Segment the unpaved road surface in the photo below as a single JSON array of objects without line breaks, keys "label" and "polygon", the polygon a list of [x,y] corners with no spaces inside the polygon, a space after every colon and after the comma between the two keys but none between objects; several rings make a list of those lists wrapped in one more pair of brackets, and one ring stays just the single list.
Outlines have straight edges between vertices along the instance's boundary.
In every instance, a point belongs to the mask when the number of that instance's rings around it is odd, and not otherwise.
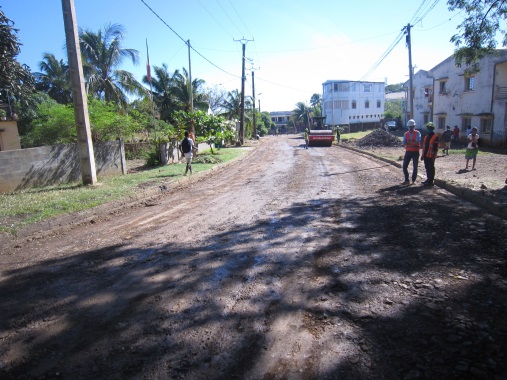
[{"label": "unpaved road surface", "polygon": [[155,200],[103,215],[92,223],[42,237],[3,241],[0,251],[0,378],[5,379],[471,379],[507,379],[507,307],[506,222],[436,187],[400,187],[401,169],[339,147],[303,149],[300,137],[288,135],[263,139],[247,157],[209,175],[172,188]]}]

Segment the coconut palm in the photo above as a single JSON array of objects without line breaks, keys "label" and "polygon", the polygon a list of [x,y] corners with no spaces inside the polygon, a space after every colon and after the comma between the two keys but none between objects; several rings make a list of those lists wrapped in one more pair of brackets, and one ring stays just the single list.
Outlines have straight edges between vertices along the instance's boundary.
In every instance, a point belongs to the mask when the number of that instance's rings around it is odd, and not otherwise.
[{"label": "coconut palm", "polygon": [[[221,105],[221,108],[225,110],[221,115],[225,117],[228,120],[235,120],[233,119],[239,120],[241,116],[241,93],[236,89],[227,94],[226,98]],[[251,101],[245,100],[245,110],[249,110],[252,105]],[[249,120],[249,116],[247,112],[245,115],[245,120]]]},{"label": "coconut palm", "polygon": [[296,108],[292,111],[292,113],[296,122],[301,122],[306,126],[304,127],[309,127],[310,108],[304,103],[303,102],[299,102],[296,104]]},{"label": "coconut palm", "polygon": [[313,116],[322,116],[322,99],[320,94],[316,93],[314,93],[311,98],[310,101],[313,111]]},{"label": "coconut palm", "polygon": [[151,83],[148,79],[146,75],[143,78],[143,83],[149,84],[153,95],[153,101],[157,106],[160,113],[160,117],[162,120],[169,121],[171,113],[175,111],[177,103],[173,94],[173,83],[171,74],[168,72],[168,68],[166,64],[162,64],[162,66],[153,66],[153,74],[151,77]]},{"label": "coconut palm", "polygon": [[72,92],[68,64],[62,60],[58,61],[54,55],[50,53],[45,53],[43,59],[39,64],[40,72],[35,72],[34,76],[36,80],[36,89],[44,92],[61,104],[67,104],[72,102]]},{"label": "coconut palm", "polygon": [[115,24],[110,24],[96,33],[89,30],[80,31],[80,44],[81,50],[84,60],[83,64],[86,82],[87,92],[93,94],[96,98],[114,102],[124,106],[128,103],[127,95],[132,94],[140,94],[145,91],[143,86],[135,79],[133,74],[127,71],[118,68],[126,57],[130,59],[136,66],[139,62],[139,52],[134,49],[130,49],[122,48],[122,41],[125,37],[124,29],[121,25]]},{"label": "coconut palm", "polygon": [[[187,111],[187,112],[191,111],[190,86],[190,80],[189,75],[186,69],[182,67],[182,73],[178,70],[175,71],[172,77],[173,85],[173,94],[175,97],[180,110]],[[209,103],[207,101],[202,89],[205,81],[201,79],[193,79],[191,88],[193,97],[192,101],[194,110],[198,110],[207,111],[209,107]]]}]

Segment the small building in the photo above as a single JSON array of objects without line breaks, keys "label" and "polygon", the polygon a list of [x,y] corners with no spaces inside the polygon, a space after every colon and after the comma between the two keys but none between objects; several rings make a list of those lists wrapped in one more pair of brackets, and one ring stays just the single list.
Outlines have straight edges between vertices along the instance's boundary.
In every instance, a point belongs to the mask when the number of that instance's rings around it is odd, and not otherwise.
[{"label": "small building", "polygon": [[270,113],[271,121],[275,124],[275,128],[277,128],[278,129],[280,133],[287,133],[288,128],[288,124],[290,120],[291,114],[292,116],[292,111],[277,111],[273,112],[268,112]]},{"label": "small building", "polygon": [[[456,67],[454,56],[451,56],[428,71],[421,70],[413,77],[414,109],[413,117],[418,125],[424,125],[429,121],[433,121],[436,127],[436,133],[442,133],[448,124],[452,129],[456,124],[460,130],[460,139],[464,141],[468,127],[477,126],[482,145],[506,148],[507,141],[507,49],[497,49],[495,53],[484,57],[479,62],[480,72],[471,72],[468,66]],[[408,92],[409,81],[403,84]]]},{"label": "small building", "polygon": [[385,82],[374,82],[339,80],[328,80],[322,84],[323,88],[322,105],[323,103],[322,113],[326,118],[325,123],[331,126],[360,124],[370,126],[379,125],[383,117],[385,104]]}]

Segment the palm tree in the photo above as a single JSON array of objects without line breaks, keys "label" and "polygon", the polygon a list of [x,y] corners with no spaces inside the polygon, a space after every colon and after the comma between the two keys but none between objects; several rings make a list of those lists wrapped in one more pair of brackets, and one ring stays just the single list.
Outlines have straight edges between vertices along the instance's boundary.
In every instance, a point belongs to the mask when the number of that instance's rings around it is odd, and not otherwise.
[{"label": "palm tree", "polygon": [[313,116],[322,116],[322,99],[320,94],[316,93],[314,93],[311,98],[310,101],[313,111]]},{"label": "palm tree", "polygon": [[[235,120],[233,119],[239,120],[241,116],[241,93],[236,89],[227,94],[226,98],[221,105],[221,108],[225,110],[221,115],[225,117],[228,120]],[[251,109],[252,105],[250,101],[245,99],[245,110]],[[249,112],[245,112],[245,119],[246,121],[250,120]]]},{"label": "palm tree", "polygon": [[58,61],[54,55],[50,53],[45,53],[43,59],[39,64],[40,70],[42,72],[35,72],[34,76],[36,80],[36,89],[44,92],[61,104],[67,104],[72,102],[72,92],[69,71],[69,66],[62,60]]},{"label": "palm tree", "polygon": [[128,103],[127,94],[140,94],[145,92],[144,87],[135,79],[133,74],[127,71],[118,69],[125,58],[130,59],[136,66],[139,62],[139,54],[137,50],[122,48],[122,44],[125,34],[122,26],[117,24],[110,24],[102,29],[95,33],[89,30],[80,31],[80,45],[82,54],[84,58],[83,63],[86,81],[87,92],[92,94],[99,99],[103,99],[107,101],[112,101],[123,106]]},{"label": "palm tree", "polygon": [[[182,67],[182,73],[178,70],[175,71],[172,77],[173,85],[173,93],[179,106],[179,109],[187,112],[191,112],[190,85],[190,80],[189,75],[186,69]],[[202,90],[205,81],[201,79],[194,79],[191,86],[193,98],[192,100],[194,109],[197,110],[207,111],[209,107],[209,103],[206,100],[205,95]]]},{"label": "palm tree", "polygon": [[305,127],[309,127],[310,108],[304,103],[303,102],[299,102],[296,104],[296,108],[292,111],[292,113],[296,122],[301,122],[303,123]]},{"label": "palm tree", "polygon": [[151,83],[148,79],[146,75],[143,78],[143,83],[150,85],[153,96],[153,101],[157,106],[160,113],[160,117],[162,120],[169,121],[171,113],[177,110],[175,98],[173,94],[173,83],[172,78],[168,71],[168,68],[166,64],[162,64],[162,66],[153,66],[153,74],[151,77]]}]

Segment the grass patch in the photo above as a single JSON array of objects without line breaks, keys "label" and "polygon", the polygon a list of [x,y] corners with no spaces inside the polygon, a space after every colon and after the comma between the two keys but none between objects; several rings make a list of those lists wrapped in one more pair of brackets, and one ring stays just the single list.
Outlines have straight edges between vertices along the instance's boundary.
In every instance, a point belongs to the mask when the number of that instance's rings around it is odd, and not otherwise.
[{"label": "grass patch", "polygon": [[[52,218],[63,214],[86,210],[105,203],[133,197],[140,188],[154,186],[159,183],[165,183],[183,176],[185,169],[185,163],[148,168],[131,174],[104,177],[98,179],[99,185],[95,186],[85,186],[80,183],[63,184],[41,188],[33,188],[0,195],[0,232],[15,233],[17,228]],[[228,148],[227,149],[215,150],[213,155],[208,151],[200,152],[192,165],[193,173],[204,172],[219,163],[230,161],[246,153],[244,148]]]},{"label": "grass patch", "polygon": [[366,136],[371,133],[372,133],[372,130],[367,130],[369,131],[363,131],[351,133],[342,133],[340,137],[341,137],[342,140],[357,140],[362,138]]}]

